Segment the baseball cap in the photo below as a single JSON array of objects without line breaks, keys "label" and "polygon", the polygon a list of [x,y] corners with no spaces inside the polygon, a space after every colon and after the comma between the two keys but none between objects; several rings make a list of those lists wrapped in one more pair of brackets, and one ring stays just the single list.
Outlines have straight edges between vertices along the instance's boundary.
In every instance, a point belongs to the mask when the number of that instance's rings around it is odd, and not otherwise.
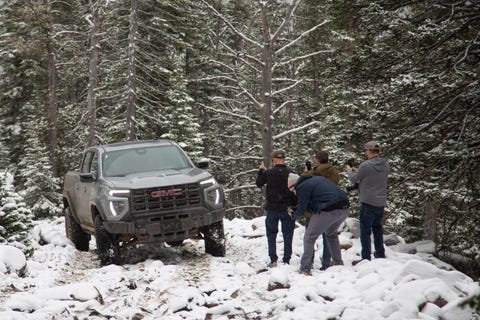
[{"label": "baseball cap", "polygon": [[380,150],[380,146],[378,142],[376,141],[368,141],[364,146],[363,150]]},{"label": "baseball cap", "polygon": [[276,150],[272,152],[272,158],[285,158],[285,151],[281,150]]}]

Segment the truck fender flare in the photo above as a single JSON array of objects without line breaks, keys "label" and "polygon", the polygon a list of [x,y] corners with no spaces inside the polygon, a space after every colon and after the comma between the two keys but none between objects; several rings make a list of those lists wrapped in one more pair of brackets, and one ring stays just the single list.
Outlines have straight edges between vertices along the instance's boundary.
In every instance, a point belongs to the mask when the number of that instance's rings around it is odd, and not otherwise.
[{"label": "truck fender flare", "polygon": [[72,214],[73,217],[76,222],[79,223],[79,221],[76,215],[76,213],[73,207],[72,205],[71,207],[70,201],[67,196],[64,195],[63,198],[63,211],[65,211],[68,207],[71,210]]},{"label": "truck fender flare", "polygon": [[97,206],[93,204],[91,204],[91,213],[92,221],[95,221],[95,217],[98,215],[100,215],[103,221],[106,221],[106,215],[102,207],[101,206]]}]

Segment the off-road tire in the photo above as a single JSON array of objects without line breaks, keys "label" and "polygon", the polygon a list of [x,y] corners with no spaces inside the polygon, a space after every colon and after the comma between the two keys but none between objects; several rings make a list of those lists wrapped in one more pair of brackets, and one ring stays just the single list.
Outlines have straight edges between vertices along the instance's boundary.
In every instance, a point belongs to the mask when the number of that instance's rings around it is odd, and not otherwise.
[{"label": "off-road tire", "polygon": [[183,244],[183,240],[178,240],[176,241],[170,241],[166,242],[169,246],[173,247],[177,247],[182,245]]},{"label": "off-road tire", "polygon": [[201,231],[202,231],[205,243],[205,252],[212,255],[218,257],[224,257],[226,252],[225,245],[225,237],[224,233],[223,220],[215,223],[208,226],[202,228]]},{"label": "off-road tire", "polygon": [[89,251],[89,245],[90,235],[82,230],[81,226],[77,222],[73,216],[72,210],[68,207],[64,209],[65,223],[65,230],[67,238],[71,240],[74,244],[77,250],[82,251]]},{"label": "off-road tire", "polygon": [[115,235],[111,234],[105,229],[101,216],[97,215],[95,218],[95,235],[97,248],[97,252],[101,265],[104,266],[112,264],[120,265],[120,253],[118,240],[116,239]]}]

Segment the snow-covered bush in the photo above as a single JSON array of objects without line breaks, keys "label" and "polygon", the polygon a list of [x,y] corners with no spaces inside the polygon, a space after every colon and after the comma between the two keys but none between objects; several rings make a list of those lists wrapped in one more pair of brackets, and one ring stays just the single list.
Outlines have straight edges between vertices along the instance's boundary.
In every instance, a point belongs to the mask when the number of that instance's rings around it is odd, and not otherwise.
[{"label": "snow-covered bush", "polygon": [[5,172],[0,174],[0,243],[10,245],[21,249],[26,255],[30,255],[33,250],[28,236],[29,232],[33,225],[32,220],[32,212],[27,208],[23,198],[19,194],[15,192],[13,184],[13,177],[9,172]]}]

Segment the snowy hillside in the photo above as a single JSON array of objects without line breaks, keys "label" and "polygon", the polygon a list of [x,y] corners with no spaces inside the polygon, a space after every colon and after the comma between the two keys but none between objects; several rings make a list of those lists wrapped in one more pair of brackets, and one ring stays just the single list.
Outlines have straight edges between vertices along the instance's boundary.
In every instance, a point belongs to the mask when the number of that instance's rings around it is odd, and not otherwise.
[{"label": "snowy hillside", "polygon": [[[130,265],[99,267],[93,240],[90,252],[80,252],[65,238],[63,220],[38,222],[33,236],[38,244],[34,256],[28,260],[24,269],[24,256],[14,247],[0,246],[0,320],[23,319],[264,319],[433,319],[460,320],[478,318],[471,311],[455,306],[462,298],[479,290],[478,283],[428,255],[400,253],[402,246],[397,245],[397,251],[387,248],[387,259],[379,259],[352,265],[352,261],[358,260],[360,249],[359,240],[352,237],[352,233],[345,229],[340,238],[342,245],[348,249],[342,250],[345,266],[334,266],[325,271],[318,270],[321,241],[316,256],[315,269],[312,276],[302,275],[297,272],[302,248],[303,227],[298,226],[295,231],[292,264],[269,269],[264,268],[268,261],[264,222],[264,217],[251,220],[225,220],[227,239],[227,255],[222,259],[203,254],[203,241],[188,240],[179,248],[164,247],[156,250],[141,247],[129,253],[149,258],[145,259],[131,257]],[[282,238],[280,233],[277,242]]]}]

